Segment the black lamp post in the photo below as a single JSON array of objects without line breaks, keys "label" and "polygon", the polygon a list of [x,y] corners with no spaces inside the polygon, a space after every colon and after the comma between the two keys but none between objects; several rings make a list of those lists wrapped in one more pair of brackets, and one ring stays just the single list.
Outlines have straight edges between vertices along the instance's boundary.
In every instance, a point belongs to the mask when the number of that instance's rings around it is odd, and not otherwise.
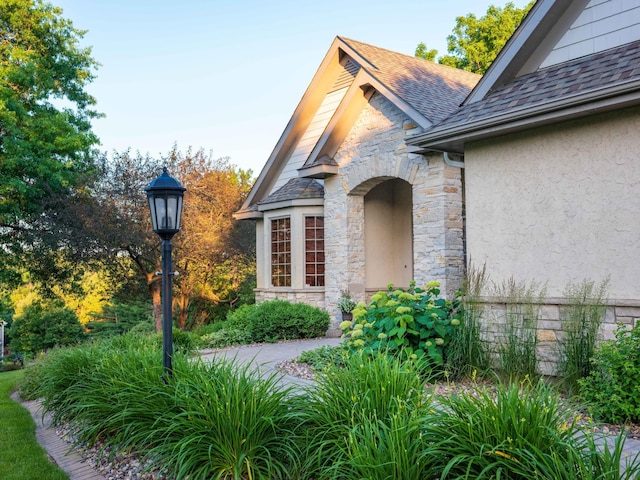
[{"label": "black lamp post", "polygon": [[162,332],[163,342],[163,363],[164,371],[167,376],[172,376],[172,284],[170,275],[173,275],[171,257],[172,247],[171,240],[174,235],[179,232],[184,192],[187,190],[174,178],[169,175],[165,166],[162,174],[150,183],[146,189],[154,232],[162,238],[162,292],[163,314]]}]

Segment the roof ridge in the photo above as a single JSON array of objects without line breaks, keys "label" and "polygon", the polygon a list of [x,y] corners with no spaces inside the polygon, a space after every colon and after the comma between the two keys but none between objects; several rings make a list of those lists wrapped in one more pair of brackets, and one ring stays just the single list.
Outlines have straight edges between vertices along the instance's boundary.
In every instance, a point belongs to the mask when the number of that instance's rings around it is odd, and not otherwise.
[{"label": "roof ridge", "polygon": [[[360,45],[379,51],[386,52],[390,54],[404,57],[409,60],[423,65],[430,68],[440,69],[444,71],[455,72],[464,76],[473,77],[479,79],[481,75],[471,72],[435,62],[411,55],[370,44],[338,35],[337,37],[345,43],[361,54],[358,50],[357,46]],[[376,70],[381,70],[376,66]]]}]

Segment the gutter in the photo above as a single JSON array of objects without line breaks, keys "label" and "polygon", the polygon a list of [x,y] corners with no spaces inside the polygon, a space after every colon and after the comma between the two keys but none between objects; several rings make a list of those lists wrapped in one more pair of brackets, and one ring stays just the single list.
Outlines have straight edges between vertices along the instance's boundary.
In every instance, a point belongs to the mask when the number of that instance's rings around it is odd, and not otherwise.
[{"label": "gutter", "polygon": [[[629,81],[618,85],[564,98],[559,101],[551,102],[536,106],[525,106],[517,110],[512,110],[505,113],[456,126],[438,131],[432,131],[417,135],[407,139],[406,144],[414,146],[428,147],[448,142],[463,142],[467,140],[497,135],[517,129],[523,129],[530,125],[548,124],[567,119],[583,116],[596,110],[604,112],[617,108],[636,105],[640,102],[640,80]],[[612,97],[617,97],[612,101]]]}]

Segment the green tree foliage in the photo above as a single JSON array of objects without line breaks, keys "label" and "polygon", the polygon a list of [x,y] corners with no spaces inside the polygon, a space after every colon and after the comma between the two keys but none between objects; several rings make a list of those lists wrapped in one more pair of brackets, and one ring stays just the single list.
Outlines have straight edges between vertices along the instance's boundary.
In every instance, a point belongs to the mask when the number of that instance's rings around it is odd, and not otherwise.
[{"label": "green tree foliage", "polygon": [[135,302],[128,303],[114,303],[105,306],[101,313],[97,313],[93,315],[93,320],[87,323],[86,326],[90,334],[96,337],[107,337],[122,334],[131,330],[132,328],[137,327],[144,331],[147,325],[151,326],[153,319],[149,303]]},{"label": "green tree foliage", "polygon": [[[532,0],[529,4],[522,8],[517,7],[510,1],[502,8],[490,4],[485,15],[479,18],[472,13],[456,18],[456,24],[451,35],[447,36],[447,50],[449,54],[438,59],[438,63],[483,75],[536,1]],[[415,56],[433,61],[437,54],[437,50],[428,50],[426,45],[421,42],[416,49]]]},{"label": "green tree foliage", "polygon": [[98,64],[92,59],[90,48],[80,48],[79,43],[85,32],[74,28],[72,22],[61,17],[62,10],[40,0],[0,0],[0,179],[0,224],[6,232],[26,228],[25,223],[41,213],[50,198],[62,194],[66,195],[93,170],[92,147],[99,141],[91,131],[90,121],[99,115],[92,108],[96,100],[84,90],[86,85],[94,79],[93,71]]},{"label": "green tree foliage", "polygon": [[25,352],[33,354],[41,352],[57,346],[64,346],[76,344],[84,338],[85,333],[74,312],[58,303],[49,304],[43,303],[35,303],[23,309],[22,315],[15,317],[10,330],[11,336],[10,349],[14,352]]},{"label": "green tree foliage", "polygon": [[416,48],[415,53],[415,57],[422,58],[429,61],[435,61],[438,51],[435,49],[428,49],[424,42],[420,42]]}]

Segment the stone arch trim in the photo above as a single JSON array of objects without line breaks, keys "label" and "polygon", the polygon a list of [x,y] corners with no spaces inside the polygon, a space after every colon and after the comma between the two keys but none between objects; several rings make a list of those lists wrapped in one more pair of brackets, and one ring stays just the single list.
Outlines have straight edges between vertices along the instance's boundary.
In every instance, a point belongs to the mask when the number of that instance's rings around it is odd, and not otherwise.
[{"label": "stone arch trim", "polygon": [[396,178],[404,180],[412,186],[415,184],[419,168],[426,162],[417,156],[413,159],[405,158],[399,158],[394,161],[389,162],[379,161],[367,168],[362,166],[351,169],[344,174],[345,191],[350,195],[364,195],[376,186],[385,181]]}]

